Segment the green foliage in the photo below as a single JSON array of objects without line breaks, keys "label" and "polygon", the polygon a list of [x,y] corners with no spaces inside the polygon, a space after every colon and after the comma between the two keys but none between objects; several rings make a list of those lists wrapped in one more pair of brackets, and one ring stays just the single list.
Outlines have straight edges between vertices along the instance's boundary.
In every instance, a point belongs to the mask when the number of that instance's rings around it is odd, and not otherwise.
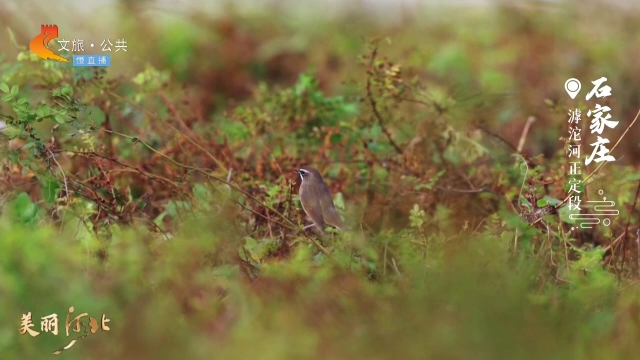
[{"label": "green foliage", "polygon": [[309,74],[301,74],[296,84],[289,88],[278,91],[269,88],[263,83],[259,85],[258,92],[256,96],[259,106],[237,108],[234,118],[247,126],[249,132],[261,134],[267,131],[272,132],[282,130],[282,126],[294,126],[299,129],[297,134],[301,136],[311,133],[320,126],[337,126],[342,122],[346,122],[358,114],[358,103],[348,101],[342,96],[326,97],[319,88],[318,80]]},{"label": "green foliage", "polygon": [[37,221],[40,210],[37,205],[32,202],[28,194],[23,192],[17,195],[9,204],[9,209],[13,216],[13,219],[18,222],[24,224],[33,224]]},{"label": "green foliage", "polygon": [[426,219],[426,215],[423,209],[422,211],[417,204],[414,204],[410,214],[411,214],[410,218],[411,226],[417,228],[421,227],[424,223]]},{"label": "green foliage", "polygon": [[[63,316],[70,305],[97,318],[104,313],[111,321],[109,332],[101,331],[75,344],[65,355],[71,358],[119,353],[113,346],[144,348],[146,353],[168,358],[179,353],[198,357],[194,339],[208,339],[207,349],[224,358],[246,358],[266,352],[248,345],[262,342],[275,357],[306,353],[305,358],[317,358],[291,342],[315,348],[321,338],[331,340],[331,346],[323,349],[330,356],[358,354],[388,358],[395,355],[412,358],[448,353],[498,358],[519,354],[518,358],[533,359],[561,354],[563,358],[580,359],[583,353],[603,348],[616,351],[606,338],[615,331],[616,317],[613,308],[628,300],[631,294],[618,299],[615,295],[616,279],[597,265],[600,254],[588,252],[562,276],[570,285],[556,287],[536,280],[541,269],[524,257],[508,257],[494,236],[480,236],[469,239],[468,247],[437,267],[438,245],[445,239],[431,238],[429,258],[423,258],[419,251],[389,250],[386,256],[398,267],[386,276],[397,277],[398,284],[415,284],[407,288],[392,286],[386,281],[368,282],[366,273],[353,272],[326,261],[314,261],[313,251],[306,247],[299,247],[287,261],[261,264],[260,277],[253,285],[246,285],[237,267],[222,264],[211,267],[206,265],[207,254],[223,249],[228,241],[222,233],[204,233],[186,238],[176,237],[157,249],[159,258],[152,257],[131,231],[119,232],[117,245],[112,248],[109,269],[82,254],[94,246],[76,241],[72,232],[58,234],[45,228],[25,230],[3,218],[0,223],[5,251],[0,254],[1,291],[17,294],[4,299],[2,317],[18,323],[20,313],[32,311],[35,318],[55,312]],[[16,326],[2,328],[0,344],[4,353],[16,351],[45,354],[65,345],[65,337],[45,333],[36,338],[19,337]],[[251,258],[261,258],[274,249],[272,242],[247,238],[244,246]],[[130,326],[142,322],[153,326],[146,332],[130,331]],[[87,278],[86,273],[109,274],[109,281]],[[389,335],[396,339],[393,348],[379,343]],[[24,283],[16,274],[41,280]],[[288,346],[275,346],[286,335]],[[211,329],[209,320],[217,322],[222,328]],[[29,295],[29,302],[21,302],[19,294]],[[357,336],[352,335],[357,328],[367,329]],[[46,257],[41,256],[40,247],[48,248]],[[425,277],[424,261],[431,264]]]}]

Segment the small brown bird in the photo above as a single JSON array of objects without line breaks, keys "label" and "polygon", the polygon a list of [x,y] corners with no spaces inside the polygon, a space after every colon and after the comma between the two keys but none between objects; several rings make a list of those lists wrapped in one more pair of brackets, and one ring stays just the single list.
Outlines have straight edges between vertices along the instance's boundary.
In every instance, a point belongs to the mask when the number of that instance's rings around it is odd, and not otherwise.
[{"label": "small brown bird", "polygon": [[312,220],[314,224],[306,227],[305,228],[315,225],[321,233],[324,233],[325,223],[344,231],[344,225],[341,218],[334,205],[331,194],[319,171],[312,167],[306,167],[295,170],[300,176],[302,182],[299,189],[299,196],[304,211]]}]

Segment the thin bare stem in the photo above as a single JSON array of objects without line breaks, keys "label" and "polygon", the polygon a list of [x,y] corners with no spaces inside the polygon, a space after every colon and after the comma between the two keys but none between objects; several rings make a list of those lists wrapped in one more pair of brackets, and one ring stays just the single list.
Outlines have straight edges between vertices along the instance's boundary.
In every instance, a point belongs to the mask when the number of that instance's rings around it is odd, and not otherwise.
[{"label": "thin bare stem", "polygon": [[[402,154],[403,150],[397,144],[393,139],[389,131],[385,126],[384,121],[378,109],[377,104],[373,96],[371,89],[371,78],[367,76],[366,87],[367,97],[369,101],[372,111],[380,126],[383,133],[384,133],[392,147],[395,149],[398,154]],[[375,59],[377,55],[377,47],[373,49],[369,63],[371,69],[374,69],[374,65]]]},{"label": "thin bare stem", "polygon": [[[287,224],[281,224],[281,225],[292,230],[296,230],[296,225],[284,215],[270,206],[264,203],[249,193],[241,189],[237,186],[208,172],[203,169],[183,164],[160,152],[155,149],[150,145],[134,137],[111,130],[99,129],[101,131],[116,135],[128,139],[133,142],[137,142],[155,154],[165,159],[178,167],[195,172],[199,173],[208,178],[227,185],[232,189],[240,193],[275,214]],[[305,238],[309,241],[327,256],[331,257],[329,251],[310,237],[308,236]]]},{"label": "thin bare stem", "polygon": [[521,153],[523,149],[531,124],[537,120],[534,116],[530,116],[527,120],[524,128],[519,141],[517,149],[518,153]]},{"label": "thin bare stem", "polygon": [[[52,160],[56,165],[60,171],[62,175],[63,179],[65,194],[65,199],[67,204],[69,204],[69,194],[68,183],[64,170],[55,157],[55,154],[49,149],[47,149],[48,154],[49,153]],[[62,232],[62,226],[63,226],[61,221],[60,232]],[[64,214],[61,216],[64,217]]]},{"label": "thin bare stem", "polygon": [[[185,138],[185,139],[205,153],[205,154],[215,162],[217,166],[225,172],[228,171],[225,165],[212,154],[186,134],[182,134]],[[151,117],[157,120],[162,121],[160,117],[150,111],[131,101],[119,95],[112,91],[107,89],[102,89],[112,96],[113,96],[124,102],[128,103],[140,110],[144,112]],[[180,132],[175,126],[168,122],[164,123],[176,132]],[[190,132],[192,133],[188,127],[182,122],[183,126]]]}]

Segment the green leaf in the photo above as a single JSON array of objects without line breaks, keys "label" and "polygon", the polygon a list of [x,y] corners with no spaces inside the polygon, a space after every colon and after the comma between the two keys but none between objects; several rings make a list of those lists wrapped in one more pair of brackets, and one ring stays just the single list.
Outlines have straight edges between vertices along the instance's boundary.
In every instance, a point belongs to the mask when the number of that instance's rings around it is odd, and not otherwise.
[{"label": "green leaf", "polygon": [[9,36],[10,39],[14,45],[18,46],[18,42],[16,41],[15,36],[13,32],[10,28],[7,28],[7,29]]},{"label": "green leaf", "polygon": [[621,181],[622,182],[631,182],[640,180],[640,172],[636,172],[638,173],[634,173],[626,175]]},{"label": "green leaf", "polygon": [[239,122],[229,121],[223,121],[220,125],[221,129],[221,133],[228,137],[229,141],[242,141],[250,138],[252,134],[249,130],[246,125]]},{"label": "green leaf", "polygon": [[144,200],[140,200],[136,206],[136,209],[142,210],[147,204]]},{"label": "green leaf", "polygon": [[[279,248],[281,244],[276,240],[267,238],[258,242],[253,246],[252,246],[247,249],[253,258],[257,260],[261,259],[268,255]],[[249,241],[247,238],[247,244]]]},{"label": "green leaf", "polygon": [[335,197],[334,200],[335,207],[338,209],[345,209],[345,203],[343,194],[340,192],[338,192]]},{"label": "green leaf", "polygon": [[13,96],[17,95],[19,88],[17,85],[13,85],[15,86],[12,86],[10,92]]},{"label": "green leaf", "polygon": [[280,193],[282,189],[281,186],[275,185],[270,187],[269,187],[267,192],[269,197],[273,198],[274,197],[275,197]]},{"label": "green leaf", "polygon": [[15,138],[20,135],[21,131],[22,130],[18,127],[11,125],[6,125],[6,126],[2,132],[2,136],[11,139]]},{"label": "green leaf", "polygon": [[533,207],[531,203],[522,195],[520,195],[520,202],[522,206],[526,207],[528,211],[532,211],[533,209]]},{"label": "green leaf", "polygon": [[13,98],[13,94],[12,96],[9,92],[8,94],[4,95],[0,100],[4,102],[8,102],[12,100]]},{"label": "green leaf", "polygon": [[65,124],[65,118],[64,116],[60,114],[56,114],[54,117],[55,121],[60,124]]},{"label": "green leaf", "polygon": [[545,196],[543,199],[545,200],[547,204],[555,206],[561,203],[562,201],[556,198],[551,197],[549,196]]},{"label": "green leaf", "polygon": [[577,222],[569,217],[573,213],[577,213],[574,211],[569,210],[568,206],[564,206],[557,210],[561,221],[570,224],[574,224]]},{"label": "green leaf", "polygon": [[45,201],[50,205],[54,204],[56,200],[57,196],[57,192],[60,188],[60,186],[58,182],[52,179],[45,179],[42,185],[43,191],[43,196]]},{"label": "green leaf", "polygon": [[17,218],[17,220],[23,223],[28,223],[35,219],[38,211],[37,205],[32,202],[28,194],[22,191],[12,202],[13,215]]},{"label": "green leaf", "polygon": [[245,246],[249,247],[247,248],[252,248],[256,246],[257,246],[258,242],[253,238],[251,237],[246,237],[245,240]]},{"label": "green leaf", "polygon": [[2,82],[4,83],[0,83],[0,90],[6,93],[10,92],[9,87],[6,83]]},{"label": "green leaf", "polygon": [[421,227],[424,223],[426,219],[424,210],[421,210],[417,204],[414,204],[413,208],[410,212],[410,226],[416,228],[417,228]]},{"label": "green leaf", "polygon": [[193,190],[194,194],[199,200],[204,201],[208,200],[209,192],[202,184],[195,184]]}]

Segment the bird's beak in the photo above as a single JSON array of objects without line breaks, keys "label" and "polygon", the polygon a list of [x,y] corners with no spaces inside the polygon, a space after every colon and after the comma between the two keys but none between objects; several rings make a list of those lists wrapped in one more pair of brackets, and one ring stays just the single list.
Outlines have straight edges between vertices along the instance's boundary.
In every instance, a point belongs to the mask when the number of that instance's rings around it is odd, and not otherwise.
[{"label": "bird's beak", "polygon": [[293,171],[299,174],[301,172],[297,169],[294,169]]}]

